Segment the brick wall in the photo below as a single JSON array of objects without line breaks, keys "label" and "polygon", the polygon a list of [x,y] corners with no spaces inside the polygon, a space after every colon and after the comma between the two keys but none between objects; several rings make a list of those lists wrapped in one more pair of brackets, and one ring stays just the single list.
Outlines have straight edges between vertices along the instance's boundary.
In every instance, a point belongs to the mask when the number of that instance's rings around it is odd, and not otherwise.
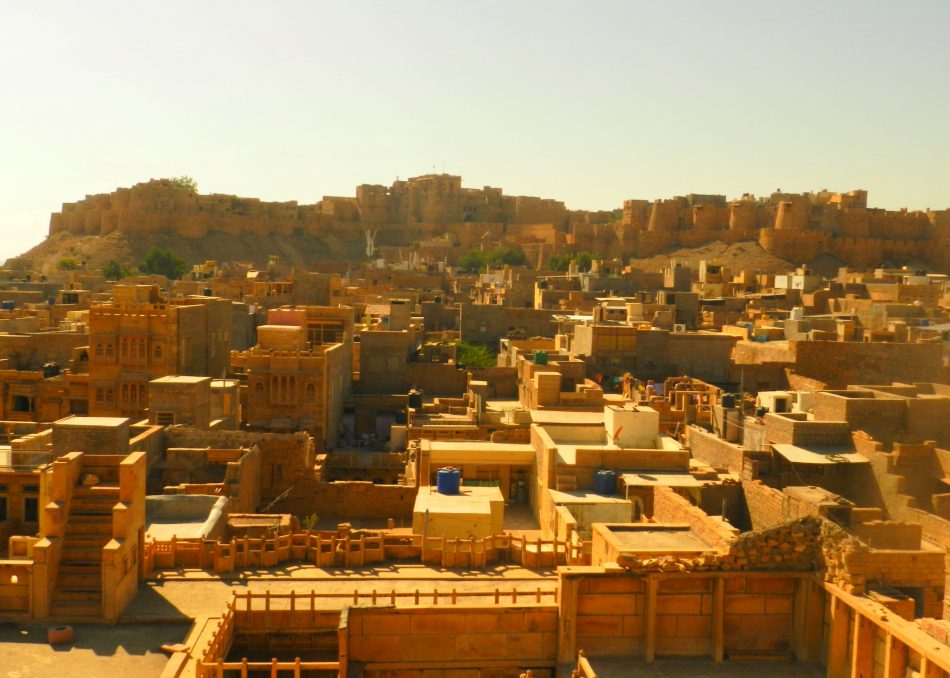
[{"label": "brick wall", "polygon": [[[622,573],[595,572],[596,568],[584,568],[590,571],[569,576],[576,579],[575,645],[589,656],[644,656],[646,645],[646,577]],[[773,653],[781,655],[789,651],[791,642],[795,577],[751,574],[730,574],[725,579],[723,603],[724,649],[727,657],[743,654]],[[657,576],[655,632],[657,656],[709,656],[713,653],[714,593],[716,577],[696,574],[689,576]],[[564,613],[566,601],[562,601],[562,628],[565,624]]]},{"label": "brick wall", "polygon": [[687,428],[687,444],[694,458],[698,459],[716,468],[724,468],[739,474],[742,470],[744,451],[740,446],[725,441],[697,426],[691,426]]},{"label": "brick wall", "polygon": [[[447,666],[459,670],[459,675],[515,675],[510,668],[553,666],[556,658],[556,637],[558,610],[556,606],[541,605],[536,607],[490,607],[408,608],[350,607],[348,611],[347,630],[350,664],[363,663],[366,678],[395,675],[403,664],[417,670],[428,668],[439,669],[439,676]],[[492,666],[498,674],[477,671]]]},{"label": "brick wall", "polygon": [[703,510],[695,506],[668,487],[656,486],[654,490],[654,508],[653,516],[658,523],[676,523],[689,525],[692,532],[712,548],[725,548],[732,539],[732,534],[728,530],[718,527]]},{"label": "brick wall", "polygon": [[794,348],[796,373],[823,380],[832,388],[843,388],[850,384],[869,384],[898,382],[907,383],[935,381],[945,373],[942,363],[942,345],[938,343],[926,344],[893,343],[877,342],[871,343],[816,341],[792,342]]},{"label": "brick wall", "polygon": [[286,498],[274,505],[272,512],[288,512],[302,518],[314,513],[322,519],[329,517],[337,517],[341,520],[352,519],[382,519],[411,520],[417,490],[413,487],[402,485],[377,485],[370,482],[356,481],[345,481],[326,483],[309,480],[300,480]]},{"label": "brick wall", "polygon": [[781,491],[767,486],[758,481],[742,481],[742,488],[752,529],[756,530],[775,526],[785,522],[783,495]]}]

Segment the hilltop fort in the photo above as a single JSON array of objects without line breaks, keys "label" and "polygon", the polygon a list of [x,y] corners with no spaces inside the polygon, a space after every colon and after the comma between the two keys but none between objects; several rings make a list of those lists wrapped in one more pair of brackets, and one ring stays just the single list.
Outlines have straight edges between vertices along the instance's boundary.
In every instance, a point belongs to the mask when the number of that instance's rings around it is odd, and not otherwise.
[{"label": "hilltop fort", "polygon": [[210,235],[317,238],[322,242],[328,255],[359,259],[368,228],[376,234],[375,244],[381,247],[420,247],[429,254],[452,261],[474,247],[502,241],[520,248],[534,261],[557,251],[588,251],[597,256],[649,257],[675,247],[695,247],[711,241],[756,241],[767,253],[795,264],[807,263],[820,254],[830,254],[848,266],[866,268],[886,264],[920,263],[945,272],[950,266],[950,210],[888,210],[868,207],[867,191],[792,193],[776,192],[764,198],[746,194],[732,201],[721,195],[690,194],[657,200],[633,199],[624,201],[622,208],[600,211],[570,210],[560,200],[505,195],[500,187],[464,188],[460,176],[434,174],[396,181],[391,185],[358,185],[354,197],[325,196],[315,204],[277,202],[220,194],[202,195],[162,178],[66,204],[50,218],[50,235],[103,236],[115,233],[148,237],[169,236],[195,242]]}]

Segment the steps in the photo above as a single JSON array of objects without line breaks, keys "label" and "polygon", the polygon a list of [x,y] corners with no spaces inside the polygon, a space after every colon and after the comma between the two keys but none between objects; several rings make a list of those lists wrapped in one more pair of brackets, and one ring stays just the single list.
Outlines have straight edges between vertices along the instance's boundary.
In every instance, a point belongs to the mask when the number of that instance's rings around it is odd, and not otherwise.
[{"label": "steps", "polygon": [[74,621],[99,620],[102,615],[102,549],[112,538],[112,509],[119,500],[118,486],[108,485],[99,485],[91,487],[79,486],[74,489],[63,542],[63,548],[50,607],[50,617]]},{"label": "steps", "polygon": [[577,490],[577,484],[576,475],[566,475],[558,474],[556,477],[556,490],[561,491],[568,492]]}]

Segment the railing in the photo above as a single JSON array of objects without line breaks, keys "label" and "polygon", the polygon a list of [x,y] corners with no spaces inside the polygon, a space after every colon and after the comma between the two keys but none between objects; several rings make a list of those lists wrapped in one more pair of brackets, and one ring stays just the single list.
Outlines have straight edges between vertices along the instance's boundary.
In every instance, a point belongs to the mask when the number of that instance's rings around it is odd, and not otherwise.
[{"label": "railing", "polygon": [[[312,612],[332,610],[344,604],[400,605],[425,606],[436,606],[446,603],[453,605],[464,604],[466,600],[473,599],[498,605],[509,603],[513,605],[556,603],[557,591],[536,587],[532,589],[513,588],[506,590],[496,587],[491,589],[458,591],[457,589],[423,591],[419,589],[412,591],[395,591],[379,592],[375,590],[368,592],[355,589],[351,592],[317,592],[312,589],[308,592],[273,593],[267,590],[261,593],[248,592],[234,592],[229,613],[264,613],[264,621],[257,626],[268,627],[266,614],[270,612]],[[264,606],[255,608],[255,601],[262,601]],[[327,602],[330,606],[320,607],[321,602]]]},{"label": "railing", "polygon": [[578,650],[577,665],[571,674],[571,678],[598,678],[596,673],[593,669],[583,650]]},{"label": "railing", "polygon": [[572,543],[568,541],[534,539],[509,535],[498,535],[477,539],[450,539],[443,537],[426,537],[416,534],[405,535],[376,533],[342,536],[335,532],[315,532],[311,531],[267,537],[246,537],[223,542],[216,539],[188,538],[160,542],[152,540],[146,542],[144,552],[145,572],[185,567],[211,570],[220,573],[259,567],[273,567],[288,561],[309,562],[318,567],[362,567],[370,564],[397,560],[412,561],[449,568],[480,568],[496,562],[507,562],[530,568],[552,568],[559,565],[590,564],[589,542]]},{"label": "railing", "polygon": [[216,662],[202,662],[199,666],[197,678],[211,677],[220,678],[225,677],[225,672],[238,671],[241,678],[246,678],[254,672],[269,671],[270,678],[276,678],[282,674],[290,673],[296,678],[300,678],[305,672],[322,671],[332,671],[335,675],[340,676],[340,662],[304,662],[298,657],[294,661],[286,662],[280,662],[276,658],[268,662],[249,662],[246,658],[238,662],[226,662],[220,659]]}]

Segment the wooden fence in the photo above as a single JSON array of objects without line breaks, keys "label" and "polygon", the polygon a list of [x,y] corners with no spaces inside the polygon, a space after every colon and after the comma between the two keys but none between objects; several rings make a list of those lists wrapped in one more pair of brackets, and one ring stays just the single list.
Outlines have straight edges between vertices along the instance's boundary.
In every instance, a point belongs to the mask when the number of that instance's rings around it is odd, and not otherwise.
[{"label": "wooden fence", "polygon": [[581,565],[590,563],[589,543],[574,544],[566,541],[534,539],[509,535],[497,535],[479,539],[451,539],[410,534],[406,535],[375,533],[341,536],[335,532],[299,532],[272,537],[243,538],[226,541],[196,538],[146,542],[144,557],[146,574],[165,569],[194,568],[223,573],[254,568],[273,567],[285,562],[307,562],[319,567],[361,567],[372,564],[394,561],[409,561],[447,568],[483,568],[498,562],[512,563],[530,568],[551,568],[561,565]]},{"label": "wooden fence", "polygon": [[[246,678],[253,671],[269,671],[272,677],[292,675],[298,678],[305,672],[321,671],[342,677],[346,675],[348,659],[348,642],[347,615],[339,613],[339,603],[397,605],[397,600],[416,605],[462,604],[473,599],[494,600],[495,605],[510,602],[514,604],[549,604],[556,601],[557,591],[540,589],[501,591],[496,588],[483,590],[407,592],[368,593],[355,590],[351,593],[335,592],[318,594],[312,590],[307,593],[235,592],[223,616],[217,621],[215,630],[204,646],[195,648],[195,656],[199,657],[196,673],[197,678],[219,678],[236,675]],[[328,628],[330,621],[334,624],[338,641],[338,661],[301,661],[298,657],[291,661],[250,662],[246,659],[228,661],[227,657],[237,636],[243,632],[267,632],[279,629],[286,633],[301,629],[310,632],[317,628]]]},{"label": "wooden fence", "polygon": [[[226,675],[236,675],[246,678],[253,672],[268,671],[271,678],[290,675],[300,678],[303,672],[321,671],[342,678],[346,675],[345,661],[302,661],[298,656],[292,661],[279,661],[275,658],[268,662],[249,662],[246,657],[238,661],[227,661],[227,654],[239,629],[236,597],[231,600],[225,613],[217,624],[217,629],[204,648],[196,669],[196,678],[222,678]],[[253,595],[246,600],[247,610],[251,610]]]}]

